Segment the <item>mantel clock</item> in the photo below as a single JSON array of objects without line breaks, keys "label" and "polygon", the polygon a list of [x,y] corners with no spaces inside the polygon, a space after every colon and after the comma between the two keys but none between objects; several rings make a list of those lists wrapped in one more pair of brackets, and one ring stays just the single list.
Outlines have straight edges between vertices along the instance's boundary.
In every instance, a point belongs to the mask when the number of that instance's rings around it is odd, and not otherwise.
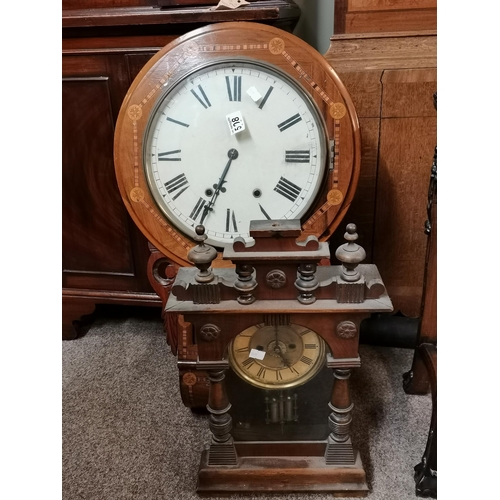
[{"label": "mantel clock", "polygon": [[216,250],[206,243],[207,237],[203,225],[195,227],[198,244],[187,255],[195,267],[181,267],[164,310],[182,315],[181,324],[199,347],[196,361],[179,361],[180,367],[207,373],[209,385],[208,404],[211,444],[202,454],[198,477],[198,491],[205,493],[245,491],[327,491],[344,496],[361,496],[367,493],[366,475],[358,452],[353,446],[350,435],[353,405],[350,397],[349,380],[351,369],[361,366],[358,351],[360,322],[372,313],[392,311],[392,305],[375,265],[362,265],[366,253],[357,243],[356,225],[348,224],[345,236],[347,242],[335,252],[341,266],[317,265],[329,255],[328,244],[311,235],[303,241],[299,220],[265,220],[251,222],[249,228],[252,244],[239,237],[222,254],[235,267],[212,269],[211,265],[217,254]]}]

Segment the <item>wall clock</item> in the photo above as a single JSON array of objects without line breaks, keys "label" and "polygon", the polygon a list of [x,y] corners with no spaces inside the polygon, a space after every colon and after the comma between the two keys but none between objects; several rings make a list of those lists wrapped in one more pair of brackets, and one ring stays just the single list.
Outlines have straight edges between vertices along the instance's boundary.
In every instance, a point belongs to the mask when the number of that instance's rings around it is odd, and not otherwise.
[{"label": "wall clock", "polygon": [[148,62],[134,81],[122,104],[115,132],[115,166],[120,193],[133,220],[153,245],[172,262],[179,265],[190,265],[186,255],[193,243],[196,225],[203,223],[208,241],[219,251],[213,267],[231,265],[221,257],[223,249],[231,246],[236,237],[251,243],[249,225],[251,220],[300,219],[304,238],[311,234],[324,241],[332,234],[350,205],[359,178],[360,144],[358,121],[350,98],[335,72],[319,53],[297,37],[271,26],[241,22],[210,25],[184,35],[162,49]]}]

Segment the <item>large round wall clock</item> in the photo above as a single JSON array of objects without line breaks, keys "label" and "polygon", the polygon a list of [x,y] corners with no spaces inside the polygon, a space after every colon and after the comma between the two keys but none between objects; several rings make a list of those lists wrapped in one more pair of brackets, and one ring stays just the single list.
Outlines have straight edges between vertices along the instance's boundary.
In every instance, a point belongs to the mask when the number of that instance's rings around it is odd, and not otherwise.
[{"label": "large round wall clock", "polygon": [[[208,243],[221,251],[239,237],[250,243],[249,226],[252,220],[300,219],[304,238],[311,234],[323,240],[331,236],[350,204],[359,178],[360,142],[358,122],[350,97],[332,68],[320,54],[297,37],[273,27],[251,23],[221,23],[195,30],[179,38],[159,51],[146,65],[135,79],[122,105],[115,132],[115,167],[121,196],[133,220],[149,240],[166,256],[179,265],[190,265],[186,254],[192,246],[196,226],[203,223]],[[218,257],[214,266],[230,265]]]}]

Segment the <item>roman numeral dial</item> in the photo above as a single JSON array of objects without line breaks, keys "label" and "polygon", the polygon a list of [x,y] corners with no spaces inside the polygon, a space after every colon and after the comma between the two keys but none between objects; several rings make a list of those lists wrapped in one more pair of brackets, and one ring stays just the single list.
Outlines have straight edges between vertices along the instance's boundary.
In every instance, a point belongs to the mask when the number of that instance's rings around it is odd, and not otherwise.
[{"label": "roman numeral dial", "polygon": [[175,193],[172,199],[174,200],[180,196],[184,192],[188,189],[189,183],[185,175],[186,174],[180,174],[173,178],[169,181],[165,183],[165,188],[169,194]]},{"label": "roman numeral dial", "polygon": [[197,89],[198,90],[192,89],[191,90],[192,94],[202,106],[206,109],[210,107],[211,107],[211,103],[206,94],[202,86],[198,84]]},{"label": "roman numeral dial", "polygon": [[[252,220],[301,219],[309,210],[321,188],[327,163],[327,143],[321,117],[307,92],[279,69],[249,60],[228,59],[204,64],[184,78],[166,83],[160,90],[154,113],[145,131],[143,153],[147,182],[157,207],[180,234],[193,239],[196,224],[205,225],[206,242],[220,249],[230,246],[238,236],[250,243],[249,225]],[[259,379],[276,379],[276,372],[267,367]],[[285,384],[289,368],[281,366],[281,375]],[[256,359],[248,373],[260,366],[260,360]]]},{"label": "roman numeral dial", "polygon": [[324,341],[312,330],[300,325],[274,326],[259,324],[246,329],[234,338],[229,347],[229,359],[230,365],[237,375],[253,385],[262,388],[286,388],[304,384],[313,378],[325,364],[326,349]]},{"label": "roman numeral dial", "polygon": [[226,212],[226,231],[228,232],[232,230],[232,231],[237,232],[238,228],[235,214],[234,210],[232,210],[228,208]]},{"label": "roman numeral dial", "polygon": [[242,76],[225,76],[227,90],[229,101],[241,101]]},{"label": "roman numeral dial", "polygon": [[302,189],[291,181],[283,177],[281,177],[274,189],[274,190],[282,196],[293,202],[296,201]]},{"label": "roman numeral dial", "polygon": [[263,109],[265,105],[271,94],[271,93],[274,89],[273,85],[272,87],[271,85],[266,92],[259,105],[259,109]]},{"label": "roman numeral dial", "polygon": [[310,161],[311,154],[310,150],[287,150],[285,153],[285,163],[309,163]]},{"label": "roman numeral dial", "polygon": [[283,132],[301,121],[302,119],[299,113],[298,113],[278,124],[278,129],[279,127],[280,132]]},{"label": "roman numeral dial", "polygon": [[[190,214],[189,217],[195,221],[197,220],[200,215],[207,202],[206,200],[200,197],[197,201]],[[201,219],[200,223],[204,222]]]},{"label": "roman numeral dial", "polygon": [[158,160],[161,161],[181,161],[180,155],[181,151],[180,149],[176,150],[171,151],[158,153]]}]

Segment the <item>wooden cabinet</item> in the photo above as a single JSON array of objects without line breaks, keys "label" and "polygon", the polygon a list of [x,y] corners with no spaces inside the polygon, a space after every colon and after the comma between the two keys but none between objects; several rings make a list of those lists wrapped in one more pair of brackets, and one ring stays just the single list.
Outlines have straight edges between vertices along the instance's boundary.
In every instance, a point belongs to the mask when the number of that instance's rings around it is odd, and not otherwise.
[{"label": "wooden cabinet", "polygon": [[392,32],[426,30],[437,30],[437,0],[335,0],[334,13],[334,34],[355,33],[369,33]]},{"label": "wooden cabinet", "polygon": [[63,0],[62,79],[62,130],[63,270],[62,274],[63,296],[63,338],[69,339],[77,337],[76,323],[84,315],[92,313],[98,303],[113,303],[127,305],[161,306],[161,300],[150,285],[147,275],[148,242],[130,219],[121,199],[116,182],[113,159],[114,125],[123,99],[134,78],[147,61],[162,47],[183,33],[210,23],[235,20],[264,22],[292,31],[301,13],[296,5],[283,0],[255,1],[249,6],[231,11],[211,11],[209,7],[158,8],[157,0]]},{"label": "wooden cabinet", "polygon": [[[331,45],[325,56],[344,83],[353,100],[359,118],[362,143],[362,159],[360,179],[355,197],[345,219],[357,223],[361,244],[367,252],[367,259],[378,266],[395,309],[410,317],[419,317],[421,304],[427,239],[424,230],[424,222],[427,218],[426,207],[430,162],[433,156],[437,138],[437,119],[432,96],[437,90],[437,67],[436,32],[409,32],[402,33],[335,35],[331,38]],[[333,234],[332,248],[340,243],[341,235]]]}]

